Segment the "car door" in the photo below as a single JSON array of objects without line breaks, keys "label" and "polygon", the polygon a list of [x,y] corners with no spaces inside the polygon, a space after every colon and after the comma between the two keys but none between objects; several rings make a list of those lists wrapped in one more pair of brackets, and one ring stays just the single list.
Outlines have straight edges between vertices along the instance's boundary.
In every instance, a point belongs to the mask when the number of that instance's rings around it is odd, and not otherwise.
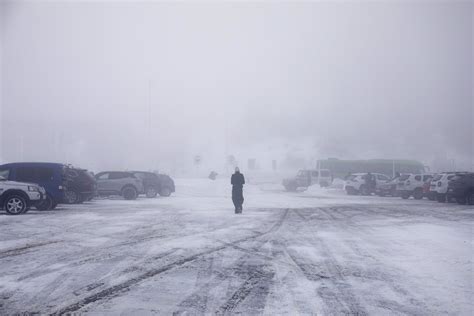
[{"label": "car door", "polygon": [[121,192],[124,182],[124,180],[123,179],[128,177],[128,174],[123,172],[110,172],[109,176],[109,180],[108,182],[110,186],[112,192]]},{"label": "car door", "polygon": [[95,176],[96,179],[97,189],[99,193],[104,193],[109,192],[111,191],[111,187],[109,183],[109,173],[107,172],[103,172],[105,173],[100,173]]},{"label": "car door", "polygon": [[384,183],[388,182],[391,179],[387,176],[382,174],[377,174],[376,177],[376,185],[377,187],[383,184]]}]

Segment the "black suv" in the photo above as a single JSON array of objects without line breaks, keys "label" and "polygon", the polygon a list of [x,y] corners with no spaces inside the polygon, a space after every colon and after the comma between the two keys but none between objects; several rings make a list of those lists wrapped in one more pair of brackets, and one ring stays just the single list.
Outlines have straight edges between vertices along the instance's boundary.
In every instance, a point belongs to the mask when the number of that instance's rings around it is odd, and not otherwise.
[{"label": "black suv", "polygon": [[96,181],[92,173],[84,169],[72,168],[68,168],[65,172],[64,177],[66,185],[66,188],[64,192],[64,202],[70,204],[78,204],[92,199],[97,193],[97,186]]},{"label": "black suv", "polygon": [[144,192],[148,198],[153,198],[160,194],[160,196],[165,196],[167,197],[171,195],[171,193],[175,192],[175,185],[173,180],[167,175],[161,174],[157,174],[152,172],[136,171],[131,172],[138,178],[142,180],[144,188]]},{"label": "black suv", "polygon": [[448,187],[447,196],[449,202],[450,199],[454,199],[460,204],[465,204],[474,205],[474,173],[468,173],[464,174],[458,174],[449,182]]}]

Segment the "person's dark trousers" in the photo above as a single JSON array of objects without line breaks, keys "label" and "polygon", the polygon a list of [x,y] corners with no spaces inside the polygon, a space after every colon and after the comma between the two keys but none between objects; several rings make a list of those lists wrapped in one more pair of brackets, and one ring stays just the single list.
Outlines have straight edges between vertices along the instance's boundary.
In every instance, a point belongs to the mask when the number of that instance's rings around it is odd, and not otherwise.
[{"label": "person's dark trousers", "polygon": [[243,188],[240,186],[233,186],[232,193],[232,197],[233,203],[235,207],[235,213],[241,213],[242,211],[242,206],[244,201],[243,194]]}]

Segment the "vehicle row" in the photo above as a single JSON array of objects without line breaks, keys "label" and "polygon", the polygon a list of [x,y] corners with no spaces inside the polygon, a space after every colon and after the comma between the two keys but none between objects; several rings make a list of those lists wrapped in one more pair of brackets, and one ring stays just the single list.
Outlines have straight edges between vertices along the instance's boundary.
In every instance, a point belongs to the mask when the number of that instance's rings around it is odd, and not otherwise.
[{"label": "vehicle row", "polygon": [[456,201],[460,204],[474,204],[474,173],[470,172],[444,172],[436,174],[398,174],[391,178],[383,174],[373,173],[359,173],[353,174],[347,177],[345,183],[345,189],[348,195],[368,195],[375,194],[381,196],[397,196],[406,199],[412,197],[418,200],[425,198],[442,202]]},{"label": "vehicle row", "polygon": [[19,214],[27,212],[31,207],[35,207],[39,210],[52,210],[59,204],[79,204],[99,196],[120,196],[128,200],[133,200],[142,194],[150,198],[158,196],[170,196],[175,190],[174,180],[167,175],[141,171],[106,171],[95,174],[85,169],[75,168],[69,165],[57,163],[34,163],[13,163],[0,165],[0,209],[4,209],[10,214]]}]

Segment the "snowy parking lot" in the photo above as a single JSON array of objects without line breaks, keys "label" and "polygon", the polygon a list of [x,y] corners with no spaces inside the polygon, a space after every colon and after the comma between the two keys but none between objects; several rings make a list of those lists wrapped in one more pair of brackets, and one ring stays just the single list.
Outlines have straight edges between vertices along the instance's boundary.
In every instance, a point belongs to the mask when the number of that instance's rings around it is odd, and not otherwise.
[{"label": "snowy parking lot", "polygon": [[279,185],[251,184],[244,187],[245,201],[243,214],[234,216],[228,181],[191,180],[177,179],[177,193],[168,198],[140,199],[133,201],[114,199],[97,200],[81,205],[61,206],[55,211],[32,211],[22,216],[0,215],[0,314],[31,313],[46,314],[81,313],[118,315],[181,314],[189,315],[210,314],[254,314],[391,315],[473,315],[473,233],[474,211],[471,206],[390,198],[347,196],[338,190],[312,189],[295,193],[284,192]]}]

